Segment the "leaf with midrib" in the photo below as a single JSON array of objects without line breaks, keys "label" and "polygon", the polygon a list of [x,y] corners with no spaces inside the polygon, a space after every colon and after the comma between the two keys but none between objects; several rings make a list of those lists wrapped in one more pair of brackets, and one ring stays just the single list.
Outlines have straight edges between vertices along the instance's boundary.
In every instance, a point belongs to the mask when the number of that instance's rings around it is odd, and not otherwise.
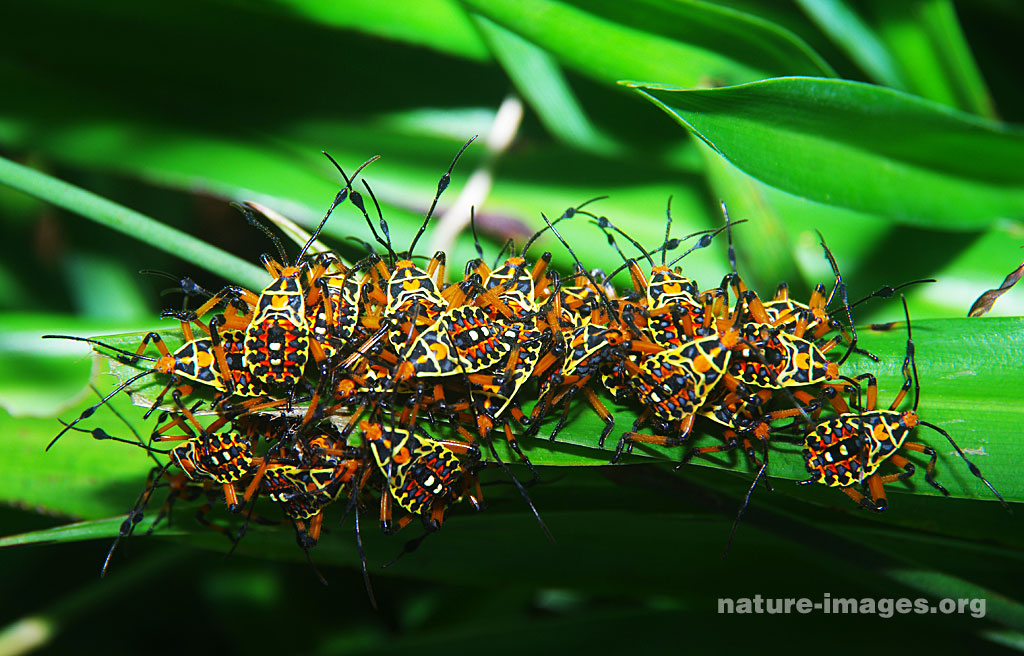
[{"label": "leaf with midrib", "polygon": [[882,215],[899,222],[947,230],[980,230],[999,218],[1024,216],[1024,132],[1020,128],[978,118],[911,95],[863,83],[819,78],[787,77],[716,89],[687,90],[648,82],[622,82],[638,91],[746,173],[787,192],[818,201]]}]

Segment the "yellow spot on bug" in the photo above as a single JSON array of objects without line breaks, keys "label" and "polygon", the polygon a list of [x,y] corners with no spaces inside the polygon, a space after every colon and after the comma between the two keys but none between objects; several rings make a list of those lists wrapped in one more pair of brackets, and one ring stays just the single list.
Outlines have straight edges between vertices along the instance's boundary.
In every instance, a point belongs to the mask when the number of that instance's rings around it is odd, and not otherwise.
[{"label": "yellow spot on bug", "polygon": [[693,366],[695,370],[700,373],[704,373],[708,371],[712,366],[712,362],[707,358],[703,356],[699,356],[693,360]]},{"label": "yellow spot on bug", "polygon": [[212,354],[206,351],[199,351],[196,355],[196,364],[201,368],[206,368],[211,366],[214,362],[214,358]]}]

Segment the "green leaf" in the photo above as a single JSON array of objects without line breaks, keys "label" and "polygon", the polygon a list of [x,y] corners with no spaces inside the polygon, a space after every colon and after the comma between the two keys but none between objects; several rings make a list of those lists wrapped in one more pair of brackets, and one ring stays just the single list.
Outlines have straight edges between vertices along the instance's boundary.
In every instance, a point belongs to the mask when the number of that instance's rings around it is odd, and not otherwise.
[{"label": "green leaf", "polygon": [[902,70],[906,85],[901,88],[926,98],[994,119],[996,113],[990,95],[959,24],[952,0],[917,0],[896,3],[874,0],[867,3],[877,32]]},{"label": "green leaf", "polygon": [[259,289],[267,282],[267,274],[257,267],[198,239],[162,224],[137,212],[38,171],[0,157],[0,183],[4,184],[39,198],[108,227],[130,235],[154,247],[185,259],[227,279]]},{"label": "green leaf", "polygon": [[903,72],[888,50],[885,44],[856,11],[843,0],[797,0],[797,4],[803,9],[822,31],[826,33],[851,59],[877,83],[899,89],[906,89]]},{"label": "green leaf", "polygon": [[[921,384],[920,413],[923,419],[946,429],[1007,500],[1024,501],[1024,483],[1016,473],[1024,448],[1018,438],[1018,428],[1024,420],[1024,404],[1015,382],[1024,355],[1024,317],[1006,318],[956,319],[913,321],[917,368]],[[860,356],[851,357],[842,371],[850,377],[871,371],[879,380],[879,405],[888,406],[903,382],[901,367],[905,354],[906,332],[902,323],[885,330],[859,329],[860,347],[868,349],[882,360],[876,364]],[[968,470],[943,437],[932,431],[920,428],[914,438],[930,445],[939,452],[938,479],[954,497],[992,499],[991,493]],[[581,445],[595,446],[603,424],[593,413],[580,407],[557,439]],[[797,447],[775,445],[781,453],[771,456],[771,476],[800,480],[808,478]],[[633,453],[678,460],[686,449],[657,447],[637,444]],[[615,408],[617,434],[628,427],[636,416],[635,409]],[[914,494],[940,494],[921,479],[909,483]],[[697,445],[720,443],[720,438],[701,439]],[[741,468],[749,467],[740,456],[724,462],[737,462]],[[699,459],[700,464],[722,467],[722,461],[707,463]],[[698,431],[701,436],[710,435],[706,427]],[[890,489],[908,489],[898,483]]]},{"label": "green leaf", "polygon": [[915,0],[904,2],[869,2],[858,12],[844,0],[798,0],[801,7],[875,82],[919,95],[934,101],[991,118],[996,117],[992,101],[960,27],[953,5],[949,0]]},{"label": "green leaf", "polygon": [[685,87],[733,84],[780,75],[832,75],[832,69],[799,38],[771,23],[740,12],[700,2],[680,0],[645,0],[626,4],[612,0],[585,3],[549,0],[460,0],[464,5],[551,53],[567,66],[606,85],[623,78],[658,80]]},{"label": "green leaf", "polygon": [[587,151],[605,155],[616,155],[624,149],[601,132],[589,119],[574,94],[557,63],[548,53],[510,31],[475,13],[472,18],[494,54],[516,86],[519,92],[530,104],[547,130],[561,141]]},{"label": "green leaf", "polygon": [[[1024,482],[1013,474],[1024,450],[1017,438],[1017,426],[1024,421],[1024,403],[1013,387],[1020,353],[1024,353],[1024,318],[982,319],[915,320],[913,324],[918,370],[922,388],[920,411],[923,418],[947,430],[1008,501],[1024,501]],[[542,438],[521,441],[521,446],[536,466],[603,465],[610,461],[619,437],[637,418],[638,408],[609,405],[615,415],[616,429],[602,449],[597,440],[606,424],[582,402],[574,404],[556,444]],[[907,337],[901,323],[881,329],[861,328],[859,346],[872,352],[882,361],[875,363],[862,356],[852,356],[842,371],[852,377],[869,371],[879,380],[879,405],[886,407],[904,382],[901,371]],[[939,434],[920,428],[916,437],[939,451],[939,480],[954,497],[992,499],[982,482],[970,475],[949,444]],[[773,442],[779,453],[771,458],[771,476],[802,481],[808,477],[798,447]],[[677,461],[689,447],[661,447],[639,444],[634,446],[634,463],[645,457]],[[147,407],[166,383],[152,378],[132,388],[137,403]],[[720,444],[720,429],[701,419],[689,445]],[[719,458],[695,459],[696,464],[749,471],[749,463],[736,453]],[[128,349],[138,346],[139,334],[99,338],[106,343]],[[142,370],[111,360],[110,369],[122,381]],[[917,478],[909,484],[910,492],[923,494],[940,494]],[[180,342],[180,333],[164,333],[170,349]],[[499,440],[503,460],[515,459]],[[544,435],[555,425],[551,417],[539,434]],[[138,424],[137,429],[145,435],[150,430]],[[903,485],[892,485],[896,489],[908,489]]]},{"label": "green leaf", "polygon": [[461,7],[453,0],[419,0],[414,3],[384,3],[373,0],[349,0],[344,3],[326,3],[315,0],[276,0],[271,6],[276,5],[280,14],[295,13],[305,18],[331,27],[351,29],[387,38],[429,47],[439,51],[478,60],[486,60],[488,56],[487,48],[476,33]]},{"label": "green leaf", "polygon": [[791,193],[822,202],[878,214],[899,222],[949,230],[975,230],[990,225],[996,218],[1024,216],[1024,133],[1020,129],[979,119],[897,91],[850,81],[807,78],[780,78],[728,88],[685,91],[647,83],[628,83],[739,168],[757,179]]},{"label": "green leaf", "polygon": [[99,361],[82,356],[88,352],[78,344],[43,341],[41,335],[58,332],[76,335],[106,334],[125,331],[149,324],[154,328],[160,328],[155,322],[122,322],[65,316],[8,313],[0,316],[0,407],[14,417],[43,417],[52,418],[55,414],[81,402],[86,394],[91,394],[87,387],[91,377],[99,371]]},{"label": "green leaf", "polygon": [[[239,202],[256,200],[309,228],[316,225],[339,188],[339,175],[319,152],[322,147],[349,169],[376,153],[383,156],[362,175],[372,184],[396,245],[407,245],[422,222],[440,176],[468,135],[486,130],[494,118],[491,111],[448,110],[443,125],[438,116],[422,113],[382,116],[375,120],[296,120],[283,129],[287,138],[255,135],[248,139],[153,121],[124,118],[115,123],[105,119],[81,119],[47,127],[45,140],[29,138],[40,130],[36,116],[52,99],[32,94],[39,102],[9,121],[13,135],[4,139],[0,115],[0,140],[15,148],[31,148],[61,162],[88,170],[129,175],[172,188]],[[718,223],[709,213],[698,175],[699,155],[681,143],[665,153],[677,161],[652,161],[646,153],[609,161],[562,146],[543,145],[502,155],[501,171],[485,204],[477,209],[478,228],[500,244],[511,236],[521,243],[543,224],[540,212],[557,216],[567,207],[598,196],[611,196],[593,208],[630,228],[631,235],[647,244],[663,232],[663,227],[645,220],[649,216],[663,216],[666,199],[674,194],[680,232],[692,232]],[[360,214],[346,202],[325,226],[322,235],[340,245],[349,236],[373,239]],[[581,219],[566,226],[566,237],[579,246],[578,255],[590,261],[602,261],[609,253],[597,230]],[[452,176],[452,185],[441,199],[440,212],[456,197],[485,152],[476,144],[467,150]],[[723,251],[717,262],[707,263],[707,256],[690,259],[695,272],[720,278],[726,271]],[[554,251],[556,265],[572,267],[568,253],[548,234],[534,248]],[[450,258],[466,260],[476,255],[467,230]],[[249,229],[241,218],[221,228],[228,232]],[[117,106],[102,105],[96,113],[117,113]]]}]

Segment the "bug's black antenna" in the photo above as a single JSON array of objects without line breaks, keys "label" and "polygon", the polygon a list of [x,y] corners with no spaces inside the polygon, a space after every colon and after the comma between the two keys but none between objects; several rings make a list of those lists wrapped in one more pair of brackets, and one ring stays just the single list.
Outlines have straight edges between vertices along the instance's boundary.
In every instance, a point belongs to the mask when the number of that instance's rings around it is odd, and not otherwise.
[{"label": "bug's black antenna", "polygon": [[679,241],[684,241],[694,236],[700,235],[701,236],[697,243],[685,252],[669,262],[667,266],[671,267],[675,266],[678,262],[694,251],[709,246],[717,235],[724,231],[731,225],[738,225],[747,221],[746,219],[730,223],[722,227],[717,229],[701,231],[694,233],[683,238]]},{"label": "bug's black antenna", "polygon": [[[142,437],[135,428],[114,405],[108,404],[108,408],[132,433],[135,437],[136,441],[131,443],[147,450],[149,457],[159,466],[163,464],[153,455],[151,445],[147,445],[144,441]],[[90,387],[98,397],[102,398],[102,394],[96,386],[90,383]],[[160,450],[154,450],[160,453],[170,453]],[[98,438],[93,433],[93,437],[97,439],[108,439],[106,438]],[[64,422],[58,419],[62,424]],[[119,438],[110,438],[114,440]]]},{"label": "bug's black antenna", "polygon": [[617,318],[617,314],[606,294],[602,286],[598,285],[592,275],[587,271],[566,240],[560,234],[551,221],[542,213],[541,215],[548,227],[557,238],[569,252],[579,267],[581,272],[593,286],[599,295],[610,319]]},{"label": "bug's black antenna", "polygon": [[510,253],[509,257],[515,256],[515,249],[514,238],[509,237],[498,252],[495,259],[495,263],[492,268],[497,269],[506,250]]},{"label": "bug's black antenna", "polygon": [[95,440],[109,440],[129,444],[143,449],[150,453],[169,454],[170,450],[163,450],[154,448],[139,441],[134,441],[109,435],[103,428],[96,428],[91,430],[87,429],[79,428],[60,419],[57,420],[68,429],[91,435]]},{"label": "bug's black antenna", "polygon": [[403,557],[417,550],[421,544],[428,536],[433,534],[428,532],[420,536],[406,542],[403,546],[401,551],[393,558],[389,561],[380,566],[382,570],[392,566],[396,563]]},{"label": "bug's black antenna", "polygon": [[495,460],[506,474],[512,481],[529,507],[532,513],[549,541],[554,545],[556,541],[550,531],[540,516],[540,515],[522,484],[514,475],[500,457],[495,448],[492,440],[488,440],[487,444]]},{"label": "bug's black antenna", "polygon": [[151,370],[142,372],[133,376],[127,380],[110,393],[104,397],[98,402],[86,410],[77,418],[69,424],[65,424],[65,428],[61,431],[50,441],[45,450],[48,451],[68,430],[72,428],[81,421],[91,416],[100,407],[105,404],[118,393],[142,377],[150,375],[157,372]]},{"label": "bug's black antenna", "polygon": [[364,240],[357,237],[351,236],[346,236],[345,239],[361,246],[366,249],[368,253],[372,255],[376,254],[376,250],[371,244]]},{"label": "bug's black antenna", "polygon": [[[321,151],[331,162],[339,172],[346,182],[346,186],[341,190],[335,200],[337,201],[346,190],[349,190],[349,197],[351,201],[362,213],[375,239],[390,250],[390,246],[382,242],[370,220],[365,208],[361,194],[356,190],[351,188],[355,178],[350,179],[343,169],[332,156],[325,151]],[[368,189],[368,184],[364,178],[363,183]],[[350,236],[349,239],[354,239]]]},{"label": "bug's black antenna", "polygon": [[609,242],[624,261],[628,261],[618,246],[612,234],[606,231],[609,228],[625,238],[638,249],[653,268],[654,262],[649,252],[637,241],[616,226],[604,215],[591,222],[596,224],[606,235]]},{"label": "bug's black antenna", "polygon": [[390,236],[390,230],[388,225],[382,214],[381,207],[375,196],[369,184],[364,179],[363,184],[369,194],[378,215],[378,222],[384,236],[384,240],[380,239],[369,220],[368,216],[364,209],[363,213],[372,232],[379,243],[385,246],[390,258],[392,266],[399,258],[397,254],[393,249]]},{"label": "bug's black antenna", "polygon": [[162,292],[162,295],[174,291],[179,291],[185,294],[186,298],[194,296],[202,296],[208,298],[212,297],[213,293],[207,290],[198,284],[189,277],[177,277],[170,273],[158,270],[150,269],[142,269],[138,272],[143,275],[153,275],[165,278],[176,282],[178,286]]},{"label": "bug's black antenna", "polygon": [[[338,192],[320,223],[300,251],[298,255],[294,266],[298,267],[301,262],[302,258],[310,246],[315,242],[334,209],[346,200],[351,189],[352,183],[366,166],[380,158],[380,155],[375,155],[359,166],[352,176],[351,180],[344,176],[346,180],[346,184],[344,188]],[[337,162],[324,151],[321,152],[341,171],[341,167],[337,163]]]},{"label": "bug's black antenna", "polygon": [[[333,157],[325,151],[320,151],[325,155],[338,171],[346,183],[345,187],[339,191],[327,213],[328,217],[336,206],[344,201],[347,194],[352,203],[359,209],[366,219],[368,224],[370,224],[369,218],[366,212],[361,195],[358,191],[352,188],[355,180],[359,172],[366,166],[380,157],[379,155],[372,158],[359,167],[350,179],[343,169]],[[379,237],[371,224],[370,229],[377,241],[381,242]],[[326,220],[326,216],[320,227],[321,229]],[[364,185],[368,185],[364,179]]]},{"label": "bug's black antenna", "polygon": [[890,298],[899,290],[911,285],[917,284],[937,282],[937,279],[921,279],[907,282],[896,286],[884,285],[877,290],[853,303],[849,304],[851,308],[855,307],[873,298]]},{"label": "bug's black antenna", "polygon": [[481,262],[484,258],[483,251],[477,233],[475,221],[475,206],[470,206],[470,225],[475,248]]},{"label": "bug's black antenna", "polygon": [[821,245],[836,277],[836,282],[825,304],[826,308],[831,303],[835,295],[838,293],[848,319],[852,337],[846,352],[836,363],[841,366],[855,350],[858,339],[852,316],[851,306],[848,299],[847,288],[843,280],[836,261],[832,253],[828,247],[822,234],[820,231],[816,231],[819,237]]},{"label": "bug's black antenna", "polygon": [[667,200],[666,213],[666,221],[665,236],[663,244],[664,248],[662,250],[662,265],[666,264],[667,251],[669,250],[670,236],[672,220],[671,210],[671,206],[674,195],[670,195]]},{"label": "bug's black antenna", "polygon": [[[710,229],[699,231],[686,236],[682,238],[674,238],[656,248],[649,253],[652,255],[659,253],[665,254],[669,251],[679,247],[681,243],[693,237],[700,235],[704,235],[716,232],[716,229]],[[605,275],[605,280],[609,280],[613,278],[620,272],[630,265],[627,263],[618,267],[611,272]],[[664,256],[662,266],[669,266],[664,264]],[[711,243],[709,240],[705,246]]]},{"label": "bug's black antenna", "polygon": [[[143,511],[148,505],[150,499],[155,491],[158,484],[173,462],[173,460],[169,460],[164,466],[151,471],[152,482],[148,484],[139,497],[136,503],[129,512],[129,517],[123,521],[117,536],[111,546],[101,568],[100,578],[104,578],[113,555],[122,538],[127,537],[133,533],[136,525],[143,520]],[[156,476],[152,477],[153,472],[156,472]]]},{"label": "bug's black antenna", "polygon": [[721,557],[724,561],[727,557],[729,552],[741,520],[745,512],[749,505],[750,499],[761,477],[764,476],[767,483],[766,469],[767,471],[767,462],[762,460],[762,464],[752,483],[748,489],[735,517],[725,548]]},{"label": "bug's black antenna", "polygon": [[353,485],[353,489],[350,495],[349,505],[353,510],[355,528],[357,551],[360,559],[365,588],[367,592],[371,606],[374,610],[378,610],[378,606],[371,583],[368,571],[366,559],[361,537],[357,492],[358,494],[358,485]]},{"label": "bug's black antenna", "polygon": [[475,141],[478,135],[474,135],[461,148],[454,158],[448,170],[443,174],[439,180],[434,198],[426,216],[423,222],[411,243],[408,251],[410,255],[414,252],[415,246],[425,230],[435,210],[440,197],[450,184],[451,174],[457,162],[464,152],[473,141]]},{"label": "bug's black antenna", "polygon": [[261,221],[260,221],[254,208],[231,201],[230,206],[242,213],[247,222],[258,229],[273,242],[278,252],[282,264],[288,261],[286,253],[281,240]]},{"label": "bug's black antenna", "polygon": [[[606,199],[610,196],[604,195],[589,199],[577,206],[568,208],[558,218],[551,222],[551,225],[555,225],[564,220],[570,219],[588,205],[597,201]],[[533,234],[525,244],[519,256],[525,258],[527,252],[534,242],[543,234],[548,230],[550,226],[546,226]],[[588,215],[595,216],[588,212],[587,212]]]},{"label": "bug's black antenna", "polygon": [[908,307],[904,296],[901,293],[901,298],[905,315],[908,336],[907,340],[906,353],[904,365],[904,372],[909,362],[910,369],[912,373],[915,393],[912,411],[916,413],[918,408],[920,397],[920,386],[916,366],[915,353],[915,349],[912,337],[911,326]]},{"label": "bug's black antenna", "polygon": [[[959,456],[968,466],[969,471],[976,477],[981,480],[999,501],[1007,512],[1013,514],[1012,509],[1002,496],[996,489],[981,473],[979,468],[967,458],[964,452],[948,433],[936,425],[919,419],[918,424],[928,427],[944,436],[953,447]],[[939,489],[948,494],[940,485]],[[930,481],[933,485],[937,485],[934,481]]]},{"label": "bug's black antenna", "polygon": [[80,341],[105,348],[129,358],[132,362],[125,362],[119,359],[118,360],[126,364],[132,364],[137,360],[143,360],[153,362],[157,362],[157,358],[146,356],[123,350],[117,347],[111,346],[94,339],[76,336],[60,335],[43,335],[41,339],[63,339],[75,341]]}]

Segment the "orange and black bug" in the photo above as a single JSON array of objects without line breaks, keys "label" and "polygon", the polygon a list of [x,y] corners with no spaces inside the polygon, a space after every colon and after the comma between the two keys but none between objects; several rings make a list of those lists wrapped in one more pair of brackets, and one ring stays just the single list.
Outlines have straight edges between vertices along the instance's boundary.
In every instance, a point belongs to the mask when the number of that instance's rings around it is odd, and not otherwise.
[{"label": "orange and black bug", "polygon": [[[773,299],[763,303],[754,292],[749,291],[735,272],[728,277],[730,285],[737,296],[743,298],[745,309],[751,313],[754,322],[765,325],[772,329],[775,343],[767,348],[787,350],[797,349],[801,355],[815,361],[819,366],[824,360],[823,355],[839,343],[839,335],[820,346],[812,345],[813,341],[821,338],[831,330],[838,330],[847,342],[846,352],[836,363],[836,367],[841,366],[853,352],[859,352],[877,361],[874,355],[857,348],[857,336],[852,317],[852,307],[857,304],[849,304],[846,286],[834,256],[819,231],[820,244],[835,276],[833,287],[827,294],[823,285],[817,285],[807,305],[790,299],[785,283],[780,284]],[[842,323],[830,316],[827,308],[838,295],[849,324],[849,336]],[[895,288],[887,286],[858,302],[877,296],[892,295],[899,287]],[[785,361],[795,374],[814,365],[805,366],[790,359]],[[823,380],[820,376],[798,376],[799,379]],[[780,376],[781,385],[785,387],[787,376],[781,372],[777,372]],[[732,253],[732,241],[730,232],[730,253]],[[796,337],[797,341],[791,340],[788,336]],[[734,256],[730,254],[731,262],[735,261]],[[794,384],[806,384],[798,381]],[[823,369],[819,374],[824,375]]]},{"label": "orange and black bug", "polygon": [[324,459],[319,462],[304,465],[279,462],[268,464],[263,474],[261,487],[273,501],[281,506],[285,514],[294,523],[298,545],[305,549],[316,546],[322,529],[324,507],[338,499],[345,485],[352,480],[363,463],[358,457],[344,458]]},{"label": "orange and black bug", "polygon": [[[319,302],[307,304],[310,338],[316,341],[327,359],[332,357],[354,337],[359,327],[359,318],[362,274],[355,268],[346,268],[336,261],[333,255],[324,254],[318,266],[322,266],[327,272],[317,278],[316,283],[319,287]],[[341,270],[333,274],[329,271],[331,266]],[[310,289],[308,298],[314,294]]]},{"label": "orange and black bug", "polygon": [[[671,446],[682,444],[691,431],[697,413],[707,398],[723,379],[734,380],[726,373],[732,352],[739,342],[739,330],[729,329],[719,334],[697,339],[675,348],[648,355],[639,364],[624,362],[631,387],[645,409],[631,431],[621,436],[613,462],[617,461],[627,444],[638,442]],[[653,422],[663,434],[649,435],[635,432],[641,424]]]},{"label": "orange and black bug", "polygon": [[[908,335],[906,353],[902,368],[904,379],[901,389],[887,410],[877,410],[877,386],[874,376],[867,374],[861,377],[867,380],[865,408],[857,412],[846,412],[818,423],[805,435],[803,454],[805,464],[811,476],[805,483],[817,483],[839,488],[861,506],[877,511],[883,511],[888,507],[883,485],[899,480],[905,480],[915,473],[915,466],[897,451],[901,449],[919,452],[930,457],[925,473],[926,482],[948,496],[948,491],[933,478],[938,453],[928,445],[906,441],[912,429],[919,425],[930,428],[946,438],[974,476],[980,479],[1009,511],[1008,504],[946,431],[920,418],[917,413],[920,394],[909,315],[904,298]],[[897,473],[882,475],[876,472],[887,459],[903,471]],[[912,385],[914,389],[914,403],[910,410],[898,411]],[[854,488],[862,484],[867,488],[868,497]]]},{"label": "orange and black bug", "polygon": [[[227,388],[217,365],[213,342],[207,338],[194,339],[185,343],[172,353],[168,350],[159,334],[152,332],[145,336],[136,352],[125,351],[90,338],[61,335],[44,335],[43,339],[64,339],[83,342],[100,347],[112,353],[112,357],[124,364],[133,366],[140,360],[153,362],[152,368],[132,376],[66,426],[47,446],[48,451],[67,430],[93,415],[98,408],[105,404],[118,393],[144,377],[155,374],[170,375],[170,382],[159,395],[147,414],[158,406],[167,390],[180,384],[183,379],[211,387],[220,392],[226,392]],[[150,341],[159,349],[161,357],[155,358],[142,355]],[[191,386],[184,385],[185,393],[191,392]]]},{"label": "orange and black bug", "polygon": [[[605,234],[609,243],[624,261],[623,265],[609,274],[605,279],[610,279],[622,269],[629,271],[635,292],[641,296],[640,304],[625,304],[622,321],[631,326],[635,323],[634,312],[647,321],[643,331],[650,341],[665,348],[671,348],[697,337],[713,333],[716,329],[706,312],[706,304],[696,282],[682,275],[676,267],[681,260],[696,250],[708,247],[720,232],[729,228],[729,224],[722,228],[695,232],[681,238],[671,238],[671,196],[666,209],[666,227],[664,241],[656,251],[661,251],[661,265],[655,265],[652,256],[638,242],[603,217],[595,223]],[[610,230],[616,232],[631,242],[651,265],[650,279],[644,276],[635,259],[625,257]],[[670,262],[666,262],[668,252],[677,248],[686,241],[699,236],[698,242]]]},{"label": "orange and black bug", "polygon": [[[307,290],[303,287],[302,274],[310,268],[303,261],[305,253],[317,238],[335,208],[346,200],[351,186],[350,180],[336,196],[317,228],[299,252],[293,265],[286,266],[265,255],[261,257],[262,264],[274,279],[257,297],[249,292],[242,297],[251,307],[251,317],[240,317],[236,320],[226,319],[224,326],[229,329],[244,328],[245,334],[243,362],[263,386],[293,388],[301,378],[311,350],[310,333],[306,309]],[[264,230],[277,245],[283,261],[285,252],[279,241],[257,220],[252,207],[235,205],[252,224]],[[324,273],[324,267],[317,267],[308,274],[309,295],[314,303],[319,301],[317,278]],[[194,313],[200,316],[214,307],[223,297],[222,293],[215,296]],[[312,348],[314,357],[320,360],[326,358],[318,344]],[[375,156],[359,167],[353,178],[365,167],[380,156]]]},{"label": "orange and black bug", "polygon": [[[234,484],[242,479],[253,464],[249,435],[211,434],[169,439],[186,439],[185,443],[168,450],[158,449],[143,443],[134,428],[125,422],[136,436],[137,442],[113,436],[101,428],[88,430],[68,425],[70,429],[89,434],[95,439],[121,442],[142,448],[152,457],[157,453],[172,456],[166,463],[151,469],[143,491],[123,522],[102,566],[101,577],[105,574],[115,550],[121,540],[133,534],[137,525],[141,523],[152,496],[159,487],[168,487],[169,494],[147,531],[146,536],[152,533],[178,500],[183,499],[192,500],[205,493],[209,501],[196,511],[196,521],[215,530],[236,542],[227,529],[206,519],[215,501],[213,483],[220,482],[224,491],[230,486],[230,493],[225,491],[224,497],[233,512],[241,507],[231,507],[231,500],[234,496]],[[183,470],[181,474],[167,475],[171,465],[177,465]]]},{"label": "orange and black bug", "polygon": [[[205,428],[199,422],[191,410],[183,405],[179,395],[176,391],[173,396],[178,409],[173,420],[154,431],[152,438],[154,442],[183,441],[181,445],[172,448],[169,453],[176,465],[181,468],[190,479],[200,481],[210,481],[221,485],[229,512],[238,512],[243,505],[239,503],[235,485],[254,473],[263,459],[254,457],[252,440],[259,435],[255,419],[239,418],[235,420],[239,427],[246,427],[246,432],[233,431],[217,432],[232,420],[231,416],[220,417]],[[167,432],[176,428],[185,432],[180,435],[171,435]]]},{"label": "orange and black bug", "polygon": [[746,323],[740,329],[741,338],[749,347],[737,351],[729,367],[729,373],[737,379],[749,385],[761,388],[776,388],[811,385],[837,379],[839,375],[839,364],[828,360],[825,354],[839,341],[835,338],[821,347],[800,337],[762,323]]},{"label": "orange and black bug", "polygon": [[[446,506],[463,492],[464,478],[472,473],[472,468],[479,460],[479,449],[475,445],[429,438],[423,431],[392,427],[382,423],[363,421],[360,425],[364,438],[378,467],[387,480],[386,489],[382,494],[381,513],[381,526],[385,533],[393,533],[406,525],[413,515],[419,515],[428,531],[440,529]],[[397,527],[391,524],[391,499],[412,515],[399,521]],[[455,453],[463,453],[469,464],[463,464]]]},{"label": "orange and black bug", "polygon": [[448,169],[440,178],[435,195],[420,227],[411,242],[408,250],[399,255],[392,247],[389,228],[383,217],[380,206],[369,186],[364,182],[379,217],[379,223],[384,239],[376,230],[363,203],[361,195],[353,193],[352,201],[362,213],[376,241],[386,249],[390,259],[390,274],[377,257],[369,267],[373,285],[381,287],[386,294],[382,318],[389,326],[388,340],[396,347],[403,345],[411,332],[430,327],[449,306],[440,293],[445,273],[445,254],[437,251],[424,270],[413,263],[415,248],[433,215],[440,197],[450,184],[451,174],[460,158],[475,136],[465,143],[453,159]]},{"label": "orange and black bug", "polygon": [[[178,441],[183,443],[168,450],[162,450],[136,442],[112,436],[101,428],[88,430],[69,425],[71,429],[92,435],[96,440],[111,440],[135,445],[146,449],[149,453],[169,455],[172,463],[178,466],[190,480],[201,483],[208,482],[220,485],[229,511],[236,512],[241,509],[235,485],[254,472],[262,459],[254,457],[252,439],[254,434],[251,430],[218,432],[233,419],[221,416],[207,427],[203,427],[196,419],[192,412],[182,404],[179,393],[175,391],[174,398],[179,410],[173,420],[154,431],[151,438],[153,442]],[[179,428],[186,433],[178,436],[167,434],[173,428]],[[239,419],[239,427],[244,424],[245,419]]]},{"label": "orange and black bug", "polygon": [[[551,331],[565,332],[561,340],[556,340],[556,348],[541,359],[535,368],[535,375],[540,380],[539,401],[530,418],[530,433],[535,434],[539,426],[539,421],[549,409],[561,403],[565,409],[550,438],[554,439],[567,418],[571,400],[581,392],[590,406],[605,422],[606,426],[601,436],[602,442],[614,425],[614,418],[590,387],[592,380],[600,380],[605,363],[621,361],[629,351],[657,351],[657,347],[624,327],[616,304],[610,299],[604,285],[599,284],[591,273],[587,272],[570,246],[550,221],[542,214],[547,226],[568,251],[577,264],[579,273],[589,284],[596,300],[593,306],[588,303],[569,312],[568,326],[563,326],[560,314],[565,315],[566,309],[547,311],[546,316],[556,315],[548,321]],[[554,304],[561,303],[557,288],[550,298]],[[572,318],[578,312],[585,312],[588,316]]]},{"label": "orange and black bug", "polygon": [[446,311],[431,325],[420,333],[410,345],[396,375],[401,380],[414,376],[427,377],[448,376],[463,373],[471,373],[488,368],[501,361],[511,348],[516,336],[493,322],[485,310],[474,306],[460,306]]}]

